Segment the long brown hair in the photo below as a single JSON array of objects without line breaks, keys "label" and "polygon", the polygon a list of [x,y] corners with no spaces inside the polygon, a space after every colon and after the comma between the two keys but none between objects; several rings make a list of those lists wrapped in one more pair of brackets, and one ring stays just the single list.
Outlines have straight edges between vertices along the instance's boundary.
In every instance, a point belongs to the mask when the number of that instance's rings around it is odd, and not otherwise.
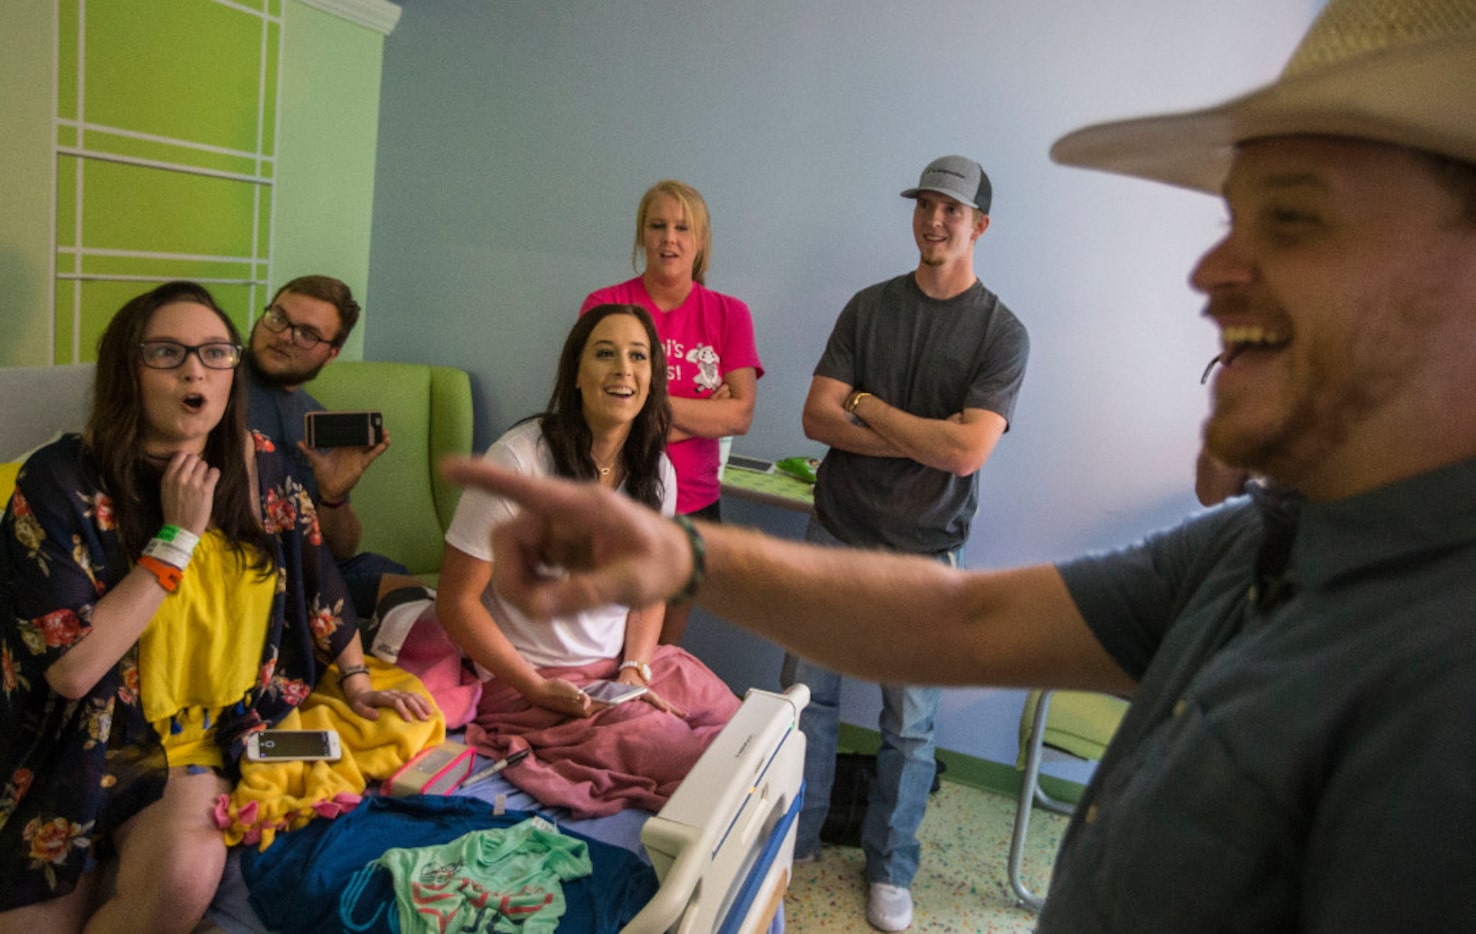
[{"label": "long brown hair", "polygon": [[[140,381],[140,345],[155,311],[165,306],[186,301],[210,308],[224,324],[233,343],[242,343],[238,330],[205,288],[193,282],[175,281],[160,286],[129,301],[115,314],[99,340],[92,409],[84,439],[98,465],[103,489],[111,497],[120,535],[129,555],[136,558],[163,523],[160,484],[163,470],[147,459],[142,441],[143,402]],[[214,495],[211,519],[250,566],[265,574],[275,571],[275,547],[251,508],[251,490],[246,458],[255,454],[247,450],[245,381],[238,376],[233,381],[223,417],[207,437],[204,459],[221,473]]]},{"label": "long brown hair", "polygon": [[554,388],[542,420],[542,430],[558,475],[575,479],[598,479],[598,469],[591,453],[593,435],[584,415],[582,399],[577,383],[582,356],[593,329],[605,318],[618,314],[632,315],[642,324],[650,344],[651,374],[648,398],[634,420],[619,457],[626,473],[625,488],[628,496],[659,511],[664,493],[659,465],[671,423],[664,352],[652,319],[645,309],[635,305],[607,304],[594,307],[578,319],[566,340],[559,358]]}]

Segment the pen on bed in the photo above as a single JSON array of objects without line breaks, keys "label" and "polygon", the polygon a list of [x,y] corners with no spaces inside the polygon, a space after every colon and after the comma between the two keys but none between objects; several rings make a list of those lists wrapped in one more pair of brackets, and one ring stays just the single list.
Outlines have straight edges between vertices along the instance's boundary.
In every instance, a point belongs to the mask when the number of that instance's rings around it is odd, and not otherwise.
[{"label": "pen on bed", "polygon": [[491,765],[480,771],[475,773],[462,782],[461,787],[466,787],[489,778],[511,765],[520,761],[529,754],[530,749],[524,748],[504,758],[498,760]]}]

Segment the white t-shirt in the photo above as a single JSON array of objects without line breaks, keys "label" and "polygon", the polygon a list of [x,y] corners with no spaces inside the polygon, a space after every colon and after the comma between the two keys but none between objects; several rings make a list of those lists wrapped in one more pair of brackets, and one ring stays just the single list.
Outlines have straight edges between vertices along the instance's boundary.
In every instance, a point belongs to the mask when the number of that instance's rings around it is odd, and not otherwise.
[{"label": "white t-shirt", "polygon": [[[622,651],[629,607],[613,604],[547,621],[534,621],[503,600],[490,583],[482,595],[482,602],[511,643],[530,664],[538,668],[582,665],[593,661],[619,657]],[[452,523],[445,536],[446,543],[479,560],[493,562],[491,530],[517,513],[517,507],[510,500],[470,487],[463,492]],[[539,420],[529,420],[513,427],[491,446],[486,456],[492,463],[525,475],[542,477],[553,474],[552,456],[543,440]],[[675,472],[664,452],[659,463],[663,489],[661,514],[674,515],[677,492]],[[479,673],[485,680],[493,676],[478,664]]]}]

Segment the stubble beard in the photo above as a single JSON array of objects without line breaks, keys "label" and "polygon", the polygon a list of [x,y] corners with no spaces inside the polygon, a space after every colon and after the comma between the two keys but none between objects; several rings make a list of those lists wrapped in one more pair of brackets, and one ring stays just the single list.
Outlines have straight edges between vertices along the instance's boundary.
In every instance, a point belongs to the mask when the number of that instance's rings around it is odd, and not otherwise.
[{"label": "stubble beard", "polygon": [[[1267,476],[1295,489],[1303,489],[1304,481],[1315,474],[1349,439],[1359,422],[1373,412],[1386,394],[1395,370],[1386,365],[1373,373],[1359,373],[1357,368],[1335,358],[1343,354],[1354,360],[1373,349],[1365,346],[1361,351],[1348,348],[1317,354],[1307,365],[1305,377],[1299,380],[1305,388],[1296,393],[1280,416],[1245,427],[1237,409],[1217,403],[1204,430],[1206,449],[1222,463]],[[1257,399],[1241,402],[1242,408],[1255,406]]]}]

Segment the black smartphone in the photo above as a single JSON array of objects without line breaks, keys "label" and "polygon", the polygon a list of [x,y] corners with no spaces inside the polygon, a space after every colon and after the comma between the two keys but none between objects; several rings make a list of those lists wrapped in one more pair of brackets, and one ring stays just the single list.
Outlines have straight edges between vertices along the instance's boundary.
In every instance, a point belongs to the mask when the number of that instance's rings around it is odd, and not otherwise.
[{"label": "black smartphone", "polygon": [[737,454],[730,454],[727,461],[728,466],[734,467],[761,473],[774,473],[774,462],[764,459]]},{"label": "black smartphone", "polygon": [[305,440],[309,446],[319,448],[375,446],[383,440],[383,415],[377,410],[359,411],[319,411],[306,413],[304,417]]}]

